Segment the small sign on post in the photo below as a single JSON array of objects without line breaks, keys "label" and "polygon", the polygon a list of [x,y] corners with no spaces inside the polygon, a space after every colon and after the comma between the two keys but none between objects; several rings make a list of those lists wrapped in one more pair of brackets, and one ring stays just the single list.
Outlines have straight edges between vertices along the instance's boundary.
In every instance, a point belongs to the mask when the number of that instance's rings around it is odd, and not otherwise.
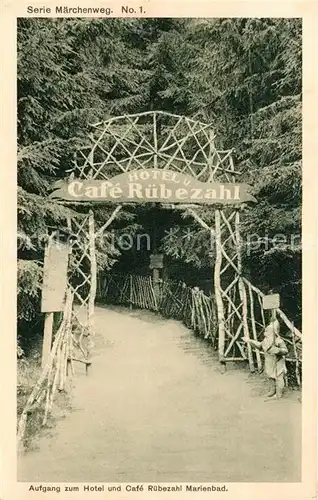
[{"label": "small sign on post", "polygon": [[153,278],[152,276],[153,282],[154,292],[157,298],[159,298],[160,294],[160,273],[159,269],[163,269],[163,254],[151,254],[150,257],[150,262],[149,266],[151,270],[152,268]]},{"label": "small sign on post", "polygon": [[163,264],[163,254],[153,254],[151,255],[150,256],[150,266],[149,264],[150,269],[161,269],[164,267]]},{"label": "small sign on post", "polygon": [[64,243],[58,242],[51,239],[45,251],[42,293],[42,297],[41,312],[59,312],[63,310],[67,285],[67,274],[70,245]]},{"label": "small sign on post", "polygon": [[44,331],[42,351],[42,369],[46,365],[51,351],[54,316],[54,312],[58,312],[62,311],[64,306],[67,286],[67,273],[70,248],[69,244],[59,242],[50,237],[49,241],[45,250],[43,278],[42,291],[41,311],[45,313]]},{"label": "small sign on post", "polygon": [[271,294],[263,296],[263,309],[266,310],[271,310],[278,309],[280,306],[280,295],[278,294]]}]

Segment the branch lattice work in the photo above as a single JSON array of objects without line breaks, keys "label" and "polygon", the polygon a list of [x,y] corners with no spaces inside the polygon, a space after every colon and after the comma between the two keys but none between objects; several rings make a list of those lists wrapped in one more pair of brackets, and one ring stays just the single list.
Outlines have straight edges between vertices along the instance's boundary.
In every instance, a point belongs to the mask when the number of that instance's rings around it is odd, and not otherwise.
[{"label": "branch lattice work", "polygon": [[109,218],[103,226],[97,230],[95,229],[94,214],[91,209],[88,214],[83,214],[68,220],[68,228],[73,235],[72,251],[71,256],[68,274],[68,287],[72,292],[76,306],[72,310],[72,321],[77,329],[77,340],[73,341],[75,345],[86,359],[90,359],[90,354],[93,347],[94,327],[94,309],[97,286],[97,273],[96,250],[95,246],[96,240],[102,233],[113,221],[121,208],[119,204],[113,211]]},{"label": "branch lattice work", "polygon": [[180,116],[160,111],[154,111],[132,115],[128,115],[111,118],[100,123],[93,125],[94,132],[91,138],[92,143],[90,147],[78,150],[75,157],[76,175],[81,178],[108,179],[112,176],[128,171],[151,168],[168,169],[189,174],[203,182],[208,182],[217,179],[221,182],[229,182],[233,176],[232,150],[226,151],[217,150],[214,145],[215,134],[212,126],[184,116]]},{"label": "branch lattice work", "polygon": [[236,227],[237,213],[231,209],[226,211],[217,209],[215,212],[215,237],[216,259],[214,272],[215,294],[218,312],[219,334],[219,357],[221,361],[227,358],[238,358],[245,359],[245,352],[239,340],[243,333],[243,306],[242,297],[240,291],[240,275],[241,271],[239,254],[240,250]]},{"label": "branch lattice work", "polygon": [[84,358],[89,358],[92,345],[92,338],[93,332],[91,327],[90,320],[94,312],[92,306],[90,298],[94,292],[93,288],[94,284],[92,269],[92,261],[91,236],[90,226],[92,222],[93,215],[90,213],[83,216],[69,220],[68,225],[74,237],[68,275],[68,287],[73,295],[76,306],[72,308],[72,321],[77,331],[76,340],[74,339],[74,346],[78,348]]},{"label": "branch lattice work", "polygon": [[[190,118],[159,111],[154,111],[137,114],[115,117],[94,125],[94,133],[91,139],[92,143],[91,147],[77,151],[75,162],[75,175],[81,178],[108,179],[117,174],[134,170],[154,168],[173,170],[187,174],[203,182],[235,182],[235,175],[240,173],[235,170],[231,150],[221,151],[216,149],[214,142],[215,136],[213,127]],[[245,289],[241,277],[238,215],[238,211],[230,208],[226,210],[216,210],[215,238],[217,258],[214,275],[218,311],[219,329],[219,359],[234,358],[245,359],[245,353],[239,341],[240,337],[248,332],[244,302]],[[195,210],[189,209],[205,229],[210,227],[196,214]],[[248,358],[252,364],[251,352]]]}]

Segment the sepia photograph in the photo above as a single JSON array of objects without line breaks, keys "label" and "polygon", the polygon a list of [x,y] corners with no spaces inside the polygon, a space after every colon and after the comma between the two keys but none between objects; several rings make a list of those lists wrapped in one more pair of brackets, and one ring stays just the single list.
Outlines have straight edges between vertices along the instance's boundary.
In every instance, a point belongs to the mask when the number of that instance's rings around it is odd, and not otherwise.
[{"label": "sepia photograph", "polygon": [[17,22],[17,205],[18,215],[17,284],[17,481],[31,483],[28,492],[60,492],[58,483],[84,483],[84,491],[112,491],[155,492],[226,492],[230,483],[301,483],[302,475],[302,161],[302,19],[297,17],[115,18],[105,17],[18,17]]}]

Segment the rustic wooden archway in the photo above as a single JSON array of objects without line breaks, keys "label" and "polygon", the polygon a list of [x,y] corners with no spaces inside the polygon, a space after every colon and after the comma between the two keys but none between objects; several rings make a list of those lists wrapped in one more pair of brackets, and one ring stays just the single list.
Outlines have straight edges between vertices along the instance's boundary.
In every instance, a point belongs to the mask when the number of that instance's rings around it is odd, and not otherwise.
[{"label": "rustic wooden archway", "polygon": [[[111,176],[139,169],[167,169],[188,174],[200,181],[214,183],[236,182],[240,173],[235,170],[231,150],[223,151],[217,150],[214,143],[215,135],[212,126],[187,117],[156,111],[111,118],[92,126],[94,133],[89,137],[90,145],[76,152],[75,163],[71,176],[81,179],[108,179],[111,169]],[[57,388],[63,390],[69,370],[73,372],[73,360],[86,364],[86,369],[91,364],[90,353],[94,331],[94,308],[97,280],[97,268],[95,250],[96,237],[112,223],[123,206],[118,204],[104,225],[96,230],[93,211],[68,220],[68,229],[74,237],[72,245],[72,261],[70,266],[63,320],[56,334],[40,377],[28,399],[20,418],[18,428],[18,444],[22,446],[28,414],[34,406],[45,398],[44,424],[51,409]],[[256,339],[265,327],[266,323],[262,302],[264,294],[247,280],[242,274],[240,220],[240,205],[214,206],[214,224],[212,228],[205,220],[197,206],[185,204],[170,207],[185,210],[204,228],[212,235],[215,245],[214,286],[218,320],[218,354],[221,363],[248,359],[250,370],[254,372],[254,359],[260,371],[262,364],[259,351],[255,353],[255,358],[250,348],[245,352],[240,340],[242,335]],[[290,335],[284,337],[289,349],[289,361],[294,363],[297,381],[300,386],[299,366],[301,355],[301,333],[281,310],[277,309],[277,313]],[[83,357],[79,359],[74,358],[74,346],[82,351]],[[80,327],[80,335],[76,338],[73,332],[74,323]],[[72,308],[73,298],[77,299],[80,307]],[[85,351],[80,342],[85,333],[86,341]]]},{"label": "rustic wooden archway", "polygon": [[[87,147],[76,152],[73,175],[80,179],[108,179],[114,175],[140,169],[168,169],[190,175],[194,178],[203,182],[236,182],[240,173],[235,169],[231,150],[217,150],[215,146],[215,133],[212,126],[190,118],[159,111],[154,111],[130,115],[118,116],[93,125],[93,132],[89,139],[90,143]],[[214,209],[215,221],[213,228],[204,220],[196,206],[185,204],[171,207],[185,210],[204,228],[210,232],[215,244],[216,260],[214,270],[214,286],[218,317],[218,349],[220,361],[246,359],[246,354],[240,341],[241,335],[249,336],[246,289],[242,274],[240,224],[240,207],[235,206],[224,207],[216,205]],[[72,292],[80,301],[81,307],[87,307],[87,324],[82,326],[93,332],[94,301],[96,293],[96,262],[94,248],[95,229],[93,211],[81,222],[74,220],[70,229],[77,234],[78,239],[73,248],[73,254],[76,260],[75,268],[82,274],[82,280],[78,287],[90,285],[86,296],[82,297],[74,287]],[[117,205],[110,218],[98,232],[105,230],[115,218],[123,205]],[[85,256],[90,260],[90,274],[83,273],[80,266]],[[248,346],[248,358],[251,370],[254,369],[253,355]],[[81,321],[78,312],[75,312],[76,320]]]}]

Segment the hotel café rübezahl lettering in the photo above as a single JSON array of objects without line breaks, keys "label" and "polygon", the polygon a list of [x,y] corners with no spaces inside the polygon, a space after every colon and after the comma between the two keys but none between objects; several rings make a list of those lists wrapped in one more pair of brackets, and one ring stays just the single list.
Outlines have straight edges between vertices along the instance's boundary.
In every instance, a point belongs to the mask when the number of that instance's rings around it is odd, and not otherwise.
[{"label": "hotel caf\u00e9 r\u00fcbezahl lettering", "polygon": [[219,204],[234,204],[257,200],[249,193],[250,188],[247,184],[231,183],[204,183],[188,175],[173,171],[161,169],[141,169],[120,174],[108,180],[88,180],[74,179],[68,182],[59,180],[55,185],[55,191],[51,193],[51,197],[77,202],[82,201],[111,202],[117,203],[126,202],[146,203],[146,202],[175,203]]}]

